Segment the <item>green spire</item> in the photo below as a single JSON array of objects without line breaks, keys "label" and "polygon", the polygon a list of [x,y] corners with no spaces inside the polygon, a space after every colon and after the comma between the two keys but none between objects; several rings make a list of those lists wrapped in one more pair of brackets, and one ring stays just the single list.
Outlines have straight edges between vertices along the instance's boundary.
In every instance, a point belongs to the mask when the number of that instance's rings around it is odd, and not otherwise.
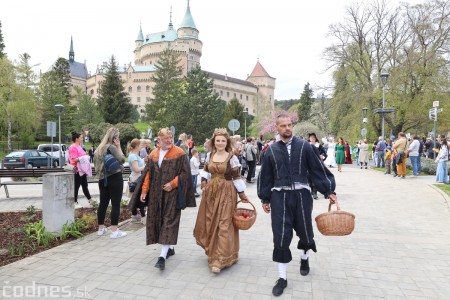
[{"label": "green spire", "polygon": [[180,28],[190,28],[197,29],[191,13],[190,10],[189,0],[188,1],[188,3],[186,12],[182,22],[180,26]]}]

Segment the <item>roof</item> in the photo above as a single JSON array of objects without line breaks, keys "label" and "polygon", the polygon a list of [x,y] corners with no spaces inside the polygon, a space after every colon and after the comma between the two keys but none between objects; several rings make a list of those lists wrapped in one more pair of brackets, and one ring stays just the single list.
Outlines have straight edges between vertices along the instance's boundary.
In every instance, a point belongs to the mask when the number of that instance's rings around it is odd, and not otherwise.
[{"label": "roof", "polygon": [[174,29],[170,29],[165,31],[154,33],[146,35],[145,39],[144,44],[156,43],[166,41],[164,42],[171,41],[175,41],[178,37],[177,33]]},{"label": "roof", "polygon": [[142,30],[142,28],[141,26],[136,40],[137,41],[144,41]]},{"label": "roof", "polygon": [[270,75],[268,73],[260,63],[258,59],[257,63],[249,77],[270,77]]},{"label": "roof", "polygon": [[189,3],[184,17],[180,26],[180,28],[190,28],[197,29],[191,13],[190,10]]},{"label": "roof", "polygon": [[88,74],[86,66],[84,63],[80,63],[75,61],[71,62],[69,60],[70,72],[71,76],[73,76],[86,79],[88,76]]},{"label": "roof", "polygon": [[256,88],[256,85],[248,81],[235,78],[227,76],[228,75],[223,75],[211,72],[205,71],[208,75],[211,78],[229,82],[247,86]]},{"label": "roof", "polygon": [[152,72],[156,71],[156,69],[154,65],[139,65],[137,66],[132,66],[134,72]]}]

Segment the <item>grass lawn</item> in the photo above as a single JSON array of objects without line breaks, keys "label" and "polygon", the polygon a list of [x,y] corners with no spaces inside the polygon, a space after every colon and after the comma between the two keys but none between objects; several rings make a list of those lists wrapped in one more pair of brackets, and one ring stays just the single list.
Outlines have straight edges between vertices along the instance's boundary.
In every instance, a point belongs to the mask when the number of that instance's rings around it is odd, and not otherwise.
[{"label": "grass lawn", "polygon": [[450,185],[448,184],[433,184],[444,192],[450,197]]}]

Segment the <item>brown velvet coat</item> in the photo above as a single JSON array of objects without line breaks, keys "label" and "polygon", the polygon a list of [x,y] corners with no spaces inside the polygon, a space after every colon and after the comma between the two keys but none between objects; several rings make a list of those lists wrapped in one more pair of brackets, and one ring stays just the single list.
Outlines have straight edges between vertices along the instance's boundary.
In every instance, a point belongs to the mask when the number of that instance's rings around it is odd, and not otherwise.
[{"label": "brown velvet coat", "polygon": [[[195,207],[196,203],[193,190],[193,185],[188,157],[182,149],[176,146],[172,146],[165,155],[160,168],[158,162],[160,149],[156,148],[150,153],[148,162],[142,176],[138,179],[136,188],[130,203],[131,208],[139,200],[141,193],[147,191],[148,201],[148,205],[146,227],[146,245],[158,243],[164,245],[176,245],[177,241],[180,222],[181,210],[176,208],[178,192],[177,186],[181,183],[182,191],[186,199],[186,207]],[[162,187],[170,181],[174,189],[169,192],[165,192]]]}]

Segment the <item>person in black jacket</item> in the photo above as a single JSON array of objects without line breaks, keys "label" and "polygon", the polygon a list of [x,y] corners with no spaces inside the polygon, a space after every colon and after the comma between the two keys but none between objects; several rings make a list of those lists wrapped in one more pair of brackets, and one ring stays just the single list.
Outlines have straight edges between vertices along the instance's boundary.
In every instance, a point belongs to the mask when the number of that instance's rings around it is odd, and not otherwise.
[{"label": "person in black jacket", "polygon": [[276,120],[276,128],[281,139],[269,146],[263,158],[257,186],[258,196],[261,200],[263,209],[267,213],[271,213],[274,248],[273,253],[273,261],[278,263],[279,278],[272,290],[274,297],[282,294],[287,285],[286,273],[287,265],[293,258],[289,247],[293,237],[293,229],[300,239],[297,246],[301,254],[300,275],[305,276],[310,272],[308,257],[311,250],[316,252],[312,222],[312,199],[310,189],[308,185],[308,175],[320,193],[330,199],[330,203],[334,203],[337,199],[335,192],[335,180],[333,175],[325,166],[311,144],[292,135],[292,122],[288,114],[280,114]]}]

